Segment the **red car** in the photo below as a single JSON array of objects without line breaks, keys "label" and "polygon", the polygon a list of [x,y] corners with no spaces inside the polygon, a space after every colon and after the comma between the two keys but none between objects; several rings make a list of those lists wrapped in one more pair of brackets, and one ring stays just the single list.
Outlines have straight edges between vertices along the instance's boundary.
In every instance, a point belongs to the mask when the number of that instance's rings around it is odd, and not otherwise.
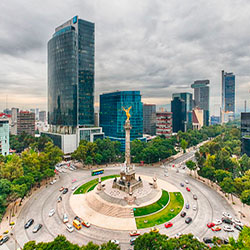
[{"label": "red car", "polygon": [[173,223],[169,222],[163,225],[165,225],[165,228],[169,228],[173,226]]},{"label": "red car", "polygon": [[215,226],[215,224],[213,223],[208,223],[207,226],[209,228],[211,228]]},{"label": "red car", "polygon": [[131,232],[130,231],[130,235],[131,237],[135,236],[139,236],[140,234],[140,232],[136,230]]},{"label": "red car", "polygon": [[217,226],[216,227],[212,227],[211,230],[214,231],[221,231],[221,227]]},{"label": "red car", "polygon": [[186,187],[186,189],[189,193],[191,191],[189,187]]}]

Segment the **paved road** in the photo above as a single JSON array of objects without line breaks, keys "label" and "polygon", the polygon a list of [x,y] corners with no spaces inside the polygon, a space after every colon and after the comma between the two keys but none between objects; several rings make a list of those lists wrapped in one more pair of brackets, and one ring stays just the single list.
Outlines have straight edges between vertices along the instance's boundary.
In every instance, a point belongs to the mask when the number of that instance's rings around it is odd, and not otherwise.
[{"label": "paved road", "polygon": [[[93,179],[89,170],[82,170],[72,171],[66,170],[68,173],[62,173],[60,178],[54,185],[50,185],[42,190],[35,196],[30,199],[25,205],[17,221],[14,231],[14,235],[16,235],[17,242],[16,246],[23,246],[25,242],[30,240],[43,241],[50,241],[59,234],[63,234],[72,242],[80,245],[85,244],[89,241],[100,244],[111,239],[118,239],[121,243],[121,248],[125,250],[130,249],[128,231],[114,231],[101,228],[93,225],[89,228],[84,228],[78,232],[76,229],[73,233],[69,233],[62,221],[62,217],[63,213],[67,213],[71,222],[75,215],[68,202],[71,193],[72,179],[77,179],[79,184],[87,181]],[[201,239],[205,236],[215,236],[228,238],[230,236],[237,237],[238,232],[228,233],[223,231],[219,232],[213,232],[205,226],[207,223],[222,217],[222,212],[226,211],[235,216],[232,208],[228,205],[227,201],[214,191],[204,184],[197,181],[189,176],[186,170],[180,169],[179,173],[176,173],[176,167],[172,168],[172,164],[179,165],[183,162],[193,157],[194,152],[192,151],[178,158],[170,165],[166,167],[138,167],[135,171],[139,174],[152,176],[155,172],[158,178],[165,180],[178,187],[182,191],[185,202],[190,204],[190,209],[184,209],[193,220],[191,224],[187,225],[184,220],[179,215],[171,221],[174,223],[172,228],[166,229],[163,224],[159,226],[160,232],[166,234],[171,237],[178,233],[192,233]],[[69,193],[62,195],[63,199],[61,203],[57,203],[57,199],[60,193],[59,190],[60,186],[69,187]],[[117,167],[110,167],[105,170],[105,175],[118,174],[120,169]],[[0,249],[15,249],[14,239],[12,239],[3,246]],[[25,230],[23,226],[31,217],[36,221],[29,229]],[[39,223],[43,224],[43,228],[36,234],[32,233],[33,226]],[[187,179],[189,182],[188,186],[192,192],[187,192],[185,188],[180,188],[180,183]],[[55,215],[51,217],[47,216],[51,208],[57,209]],[[193,193],[199,197],[197,201],[193,200]],[[167,168],[168,174],[167,178],[164,174]],[[196,205],[197,209],[195,212],[192,205]],[[147,233],[150,229],[140,230]]]}]

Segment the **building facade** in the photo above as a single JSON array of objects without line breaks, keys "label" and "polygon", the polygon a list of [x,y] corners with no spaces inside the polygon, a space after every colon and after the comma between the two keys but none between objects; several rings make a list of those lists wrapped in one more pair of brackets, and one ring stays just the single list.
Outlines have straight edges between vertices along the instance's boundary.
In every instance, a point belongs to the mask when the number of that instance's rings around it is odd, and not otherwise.
[{"label": "building facade", "polygon": [[78,18],[78,16],[75,16],[67,22],[56,28],[53,36],[48,43],[48,123],[50,124],[52,132],[59,132],[71,134],[76,133],[77,126],[78,127],[94,126],[94,82],[95,40],[95,24]]},{"label": "building facade", "polygon": [[177,132],[180,130],[184,132],[189,128],[192,128],[192,105],[193,107],[192,98],[192,94],[190,93],[175,93],[173,94],[172,95],[171,108],[173,123],[173,132]]},{"label": "building facade", "polygon": [[170,112],[157,112],[156,115],[156,135],[163,135],[167,138],[170,138],[172,135],[172,113]]},{"label": "building facade", "polygon": [[45,123],[46,121],[46,111],[40,111],[39,114],[39,121],[41,121]]},{"label": "building facade", "polygon": [[154,104],[143,104],[143,132],[144,134],[153,135],[151,136],[156,135],[156,105]]},{"label": "building facade", "polygon": [[204,124],[205,126],[209,126],[209,85],[209,80],[196,80],[191,86],[194,90],[194,107],[197,107],[203,110],[204,120]]},{"label": "building facade", "polygon": [[23,133],[23,132],[28,134],[33,135],[35,134],[35,113],[27,111],[19,111],[17,115],[17,135],[19,135]]},{"label": "building facade", "polygon": [[242,143],[241,148],[241,152],[242,154],[246,153],[249,157],[250,155],[250,112],[242,112],[241,115],[241,141]]},{"label": "building facade", "polygon": [[192,122],[193,130],[199,130],[203,127],[204,123],[204,110],[197,107],[192,110]]},{"label": "building facade", "polygon": [[0,154],[5,155],[3,156],[9,155],[9,120],[4,118],[0,118]]},{"label": "building facade", "polygon": [[118,91],[116,92],[108,93],[100,95],[100,110],[99,117],[100,127],[102,127],[106,137],[108,137],[112,140],[116,140],[120,141],[122,145],[122,149],[126,148],[125,147],[125,132],[124,125],[127,118],[126,114],[123,110],[123,106],[126,109],[131,106],[130,115],[131,113],[130,123],[132,127],[130,134],[131,141],[137,139],[143,138],[143,105],[141,101],[141,96],[140,91]]},{"label": "building facade", "polygon": [[222,98],[221,117],[221,121],[223,124],[225,114],[230,114],[230,119],[234,119],[235,111],[235,75],[232,73],[228,73],[223,71],[225,70],[222,70]]}]

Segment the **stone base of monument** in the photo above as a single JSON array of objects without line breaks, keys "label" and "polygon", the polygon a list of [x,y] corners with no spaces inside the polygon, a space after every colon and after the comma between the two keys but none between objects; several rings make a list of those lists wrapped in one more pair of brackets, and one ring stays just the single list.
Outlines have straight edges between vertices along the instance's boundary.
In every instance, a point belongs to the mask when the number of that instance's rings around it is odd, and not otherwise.
[{"label": "stone base of monument", "polygon": [[130,192],[128,196],[127,196],[123,198],[127,201],[128,205],[133,205],[135,203],[136,197],[132,195],[134,194],[131,192]]}]

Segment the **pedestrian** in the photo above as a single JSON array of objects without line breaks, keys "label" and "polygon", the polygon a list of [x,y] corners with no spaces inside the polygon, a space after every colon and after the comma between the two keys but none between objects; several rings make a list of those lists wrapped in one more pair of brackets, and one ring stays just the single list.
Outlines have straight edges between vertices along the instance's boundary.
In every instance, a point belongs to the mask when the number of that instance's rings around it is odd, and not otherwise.
[{"label": "pedestrian", "polygon": [[6,219],[8,220],[8,215]]}]

